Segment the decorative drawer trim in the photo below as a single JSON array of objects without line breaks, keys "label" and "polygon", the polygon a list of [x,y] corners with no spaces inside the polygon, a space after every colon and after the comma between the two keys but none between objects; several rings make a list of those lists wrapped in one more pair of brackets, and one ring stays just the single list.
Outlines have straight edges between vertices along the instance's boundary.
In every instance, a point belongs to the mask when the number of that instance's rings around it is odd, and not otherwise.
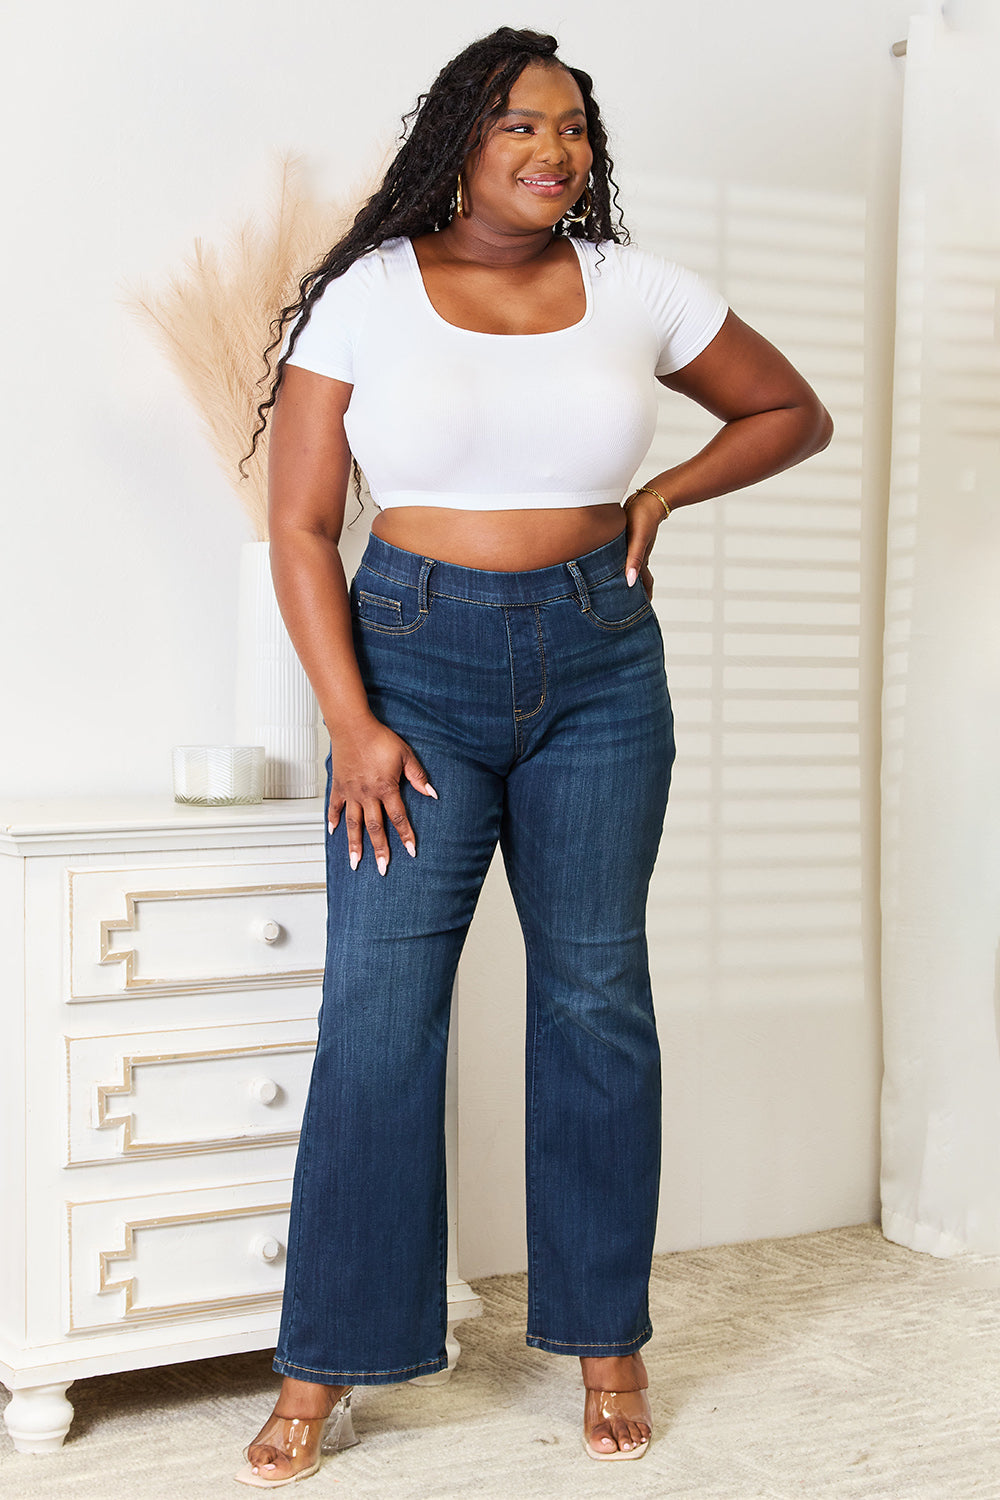
[{"label": "decorative drawer trim", "polygon": [[322,979],[325,944],[325,871],[321,861],[311,859],[219,865],[199,861],[185,866],[68,869],[69,997],[70,1001],[125,998],[311,984]]},{"label": "decorative drawer trim", "polygon": [[124,1126],[123,1154],[139,1157],[197,1153],[246,1145],[256,1146],[294,1143],[298,1137],[297,1129],[239,1138],[224,1137],[171,1143],[133,1142],[133,1113],[116,1116],[107,1114],[109,1096],[132,1093],[134,1067],[152,1063],[163,1064],[191,1061],[205,1061],[226,1056],[240,1055],[255,1056],[265,1053],[311,1053],[316,1049],[307,1044],[251,1048],[236,1048],[190,1053],[160,1054],[153,1058],[138,1054],[122,1058],[123,1079],[121,1083],[97,1086],[98,1128]]},{"label": "decorative drawer trim", "polygon": [[123,1291],[125,1304],[124,1317],[131,1321],[185,1315],[246,1310],[274,1304],[281,1292],[267,1292],[248,1296],[208,1299],[195,1303],[187,1303],[180,1309],[174,1304],[148,1306],[136,1311],[134,1305],[136,1275],[111,1280],[109,1269],[112,1262],[133,1260],[135,1255],[134,1236],[137,1231],[149,1228],[164,1228],[246,1218],[267,1213],[289,1213],[289,1201],[230,1210],[128,1221],[123,1224],[124,1244],[122,1250],[99,1251],[101,1293]]},{"label": "decorative drawer trim", "polygon": [[[126,917],[101,920],[100,926],[100,964],[124,963],[125,991],[177,989],[182,986],[178,980],[143,979],[134,974],[137,956],[135,948],[111,952],[111,934],[118,931],[135,931],[137,923],[136,905],[140,901],[166,901],[264,894],[285,894],[303,891],[321,891],[325,889],[323,882],[251,885],[183,890],[125,891]],[[243,986],[262,976],[247,973],[240,975],[204,976],[186,983],[183,987],[200,989]],[[269,972],[266,977],[267,982],[314,980],[323,976],[322,968],[304,970],[296,969]]]},{"label": "decorative drawer trim", "polygon": [[[67,1203],[68,1259],[67,1331],[72,1334],[154,1323],[175,1324],[214,1315],[279,1307],[282,1289],[291,1191],[291,1180],[283,1178],[116,1198]],[[260,1220],[256,1238],[252,1239],[252,1220]]]},{"label": "decorative drawer trim", "polygon": [[[66,1165],[71,1168],[133,1160],[196,1155],[240,1149],[295,1145],[317,1036],[314,1018],[286,1019],[203,1028],[66,1038]],[[188,1101],[179,1117],[172,1113],[174,1088]],[[145,1095],[134,1092],[145,1068],[151,1070]],[[166,1087],[160,1069],[179,1069]],[[188,1131],[173,1139],[173,1125],[188,1125]],[[167,1139],[151,1138],[151,1132],[167,1129]],[[281,1060],[299,1056],[305,1061],[282,1065]]]}]

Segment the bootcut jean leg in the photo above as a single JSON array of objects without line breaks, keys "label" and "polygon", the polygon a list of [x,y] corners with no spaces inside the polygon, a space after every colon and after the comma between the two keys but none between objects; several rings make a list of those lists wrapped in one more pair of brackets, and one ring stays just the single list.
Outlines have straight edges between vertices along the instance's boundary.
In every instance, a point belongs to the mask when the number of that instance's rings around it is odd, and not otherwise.
[{"label": "bootcut jean leg", "polygon": [[[295,1172],[282,1323],[273,1367],[281,1374],[325,1384],[387,1384],[445,1368],[447,1221],[444,1132],[445,1078],[450,1004],[455,970],[476,897],[498,837],[502,787],[492,774],[458,762],[448,766],[439,751],[432,759],[438,804],[411,792],[406,801],[420,851],[416,861],[395,847],[386,877],[379,875],[369,846],[356,873],[350,871],[344,822],[327,841],[329,908],[327,957],[319,1037]],[[435,858],[435,848],[460,842],[467,853],[462,863]]]},{"label": "bootcut jean leg", "polygon": [[[645,927],[646,899],[664,816],[674,751],[672,719],[656,619],[645,620],[580,655],[571,648],[591,623],[558,621],[563,654],[550,673],[556,698],[551,719],[508,778],[501,841],[506,868],[524,934],[527,961],[526,1158],[529,1287],[527,1343],[553,1352],[589,1356],[629,1354],[649,1338],[648,1285],[658,1198],[661,1116],[660,1059],[649,979]],[[597,678],[591,668],[600,655],[605,666]]]}]

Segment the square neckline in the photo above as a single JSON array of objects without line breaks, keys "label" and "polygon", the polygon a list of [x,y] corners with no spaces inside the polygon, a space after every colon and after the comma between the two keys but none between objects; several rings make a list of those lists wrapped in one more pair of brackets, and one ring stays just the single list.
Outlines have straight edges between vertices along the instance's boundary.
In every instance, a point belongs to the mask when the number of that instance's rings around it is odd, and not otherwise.
[{"label": "square neckline", "polygon": [[590,273],[590,267],[582,248],[584,242],[572,236],[566,236],[575,251],[583,283],[586,305],[582,317],[575,322],[562,328],[535,333],[499,334],[470,329],[453,323],[443,317],[433,305],[426,287],[412,240],[404,235],[401,239],[411,272],[415,278],[420,300],[433,320],[453,332],[474,338],[497,339],[527,339],[556,338],[583,328],[590,320],[593,314],[593,291]]}]

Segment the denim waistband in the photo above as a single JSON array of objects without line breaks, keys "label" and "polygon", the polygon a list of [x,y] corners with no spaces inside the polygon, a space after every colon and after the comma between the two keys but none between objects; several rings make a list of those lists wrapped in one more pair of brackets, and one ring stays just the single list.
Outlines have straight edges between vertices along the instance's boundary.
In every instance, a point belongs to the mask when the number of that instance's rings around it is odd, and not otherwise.
[{"label": "denim waistband", "polygon": [[624,570],[627,553],[625,530],[600,547],[577,558],[543,568],[512,572],[475,569],[440,561],[395,547],[372,533],[360,565],[391,581],[425,591],[474,603],[502,606],[538,604],[575,594],[586,596],[585,591]]}]

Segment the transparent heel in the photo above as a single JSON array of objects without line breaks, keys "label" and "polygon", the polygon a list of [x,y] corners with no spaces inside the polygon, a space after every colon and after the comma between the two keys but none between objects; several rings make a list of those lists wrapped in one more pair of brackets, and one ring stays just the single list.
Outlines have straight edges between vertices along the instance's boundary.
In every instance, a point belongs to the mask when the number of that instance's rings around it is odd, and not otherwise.
[{"label": "transparent heel", "polygon": [[[245,1453],[246,1465],[233,1476],[238,1481],[253,1487],[275,1488],[310,1477],[318,1471],[323,1456],[354,1445],[358,1440],[354,1431],[351,1413],[351,1389],[347,1388],[326,1418],[289,1418],[273,1413]],[[254,1465],[249,1462],[249,1449],[269,1448],[274,1456],[270,1461]]]},{"label": "transparent heel", "polygon": [[355,1445],[358,1441],[353,1425],[351,1406],[351,1393],[349,1389],[340,1399],[332,1412],[321,1441],[321,1452],[325,1454],[337,1452]]}]

